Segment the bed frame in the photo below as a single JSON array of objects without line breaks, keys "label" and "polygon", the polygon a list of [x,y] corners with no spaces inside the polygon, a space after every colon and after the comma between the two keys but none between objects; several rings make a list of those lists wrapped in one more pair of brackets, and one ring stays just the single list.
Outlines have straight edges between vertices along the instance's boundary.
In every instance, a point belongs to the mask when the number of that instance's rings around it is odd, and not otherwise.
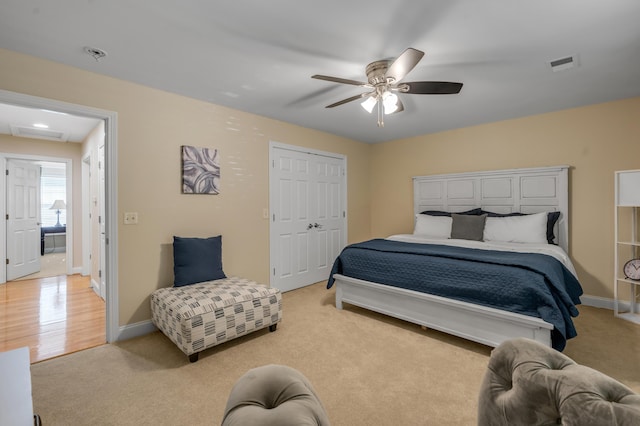
[{"label": "bed frame", "polygon": [[[342,310],[344,302],[494,347],[508,339],[519,337],[526,337],[550,346],[552,325],[538,318],[496,309],[362,280],[335,274],[336,307]],[[554,230],[558,244],[568,253],[568,166],[518,169],[414,177],[414,215],[424,210],[463,211],[478,207],[498,213],[520,212],[531,213],[546,211],[560,211],[561,215]]]}]

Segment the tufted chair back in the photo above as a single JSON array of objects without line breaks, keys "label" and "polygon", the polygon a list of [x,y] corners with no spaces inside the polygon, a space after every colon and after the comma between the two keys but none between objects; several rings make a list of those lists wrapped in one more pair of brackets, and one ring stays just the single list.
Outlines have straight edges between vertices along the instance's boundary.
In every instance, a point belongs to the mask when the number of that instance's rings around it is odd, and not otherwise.
[{"label": "tufted chair back", "polygon": [[578,364],[565,355],[538,342],[528,339],[520,338],[506,341],[492,351],[488,367],[481,388],[479,400],[478,425],[483,426],[514,425],[573,425],[577,426],[640,425],[640,396],[627,387],[610,377],[593,369]]},{"label": "tufted chair back", "polygon": [[222,422],[222,426],[329,426],[329,420],[322,404],[310,382],[302,373],[288,366],[271,364],[251,369],[238,379],[229,396]]}]

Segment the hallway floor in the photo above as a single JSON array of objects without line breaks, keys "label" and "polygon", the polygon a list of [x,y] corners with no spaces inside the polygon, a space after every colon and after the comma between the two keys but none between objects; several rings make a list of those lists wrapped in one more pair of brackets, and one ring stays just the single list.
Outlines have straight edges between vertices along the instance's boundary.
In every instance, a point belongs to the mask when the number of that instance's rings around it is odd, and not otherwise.
[{"label": "hallway floor", "polygon": [[90,288],[90,278],[79,275],[61,275],[52,277],[12,281],[0,285],[0,352],[25,346],[30,347],[31,363],[100,345],[106,343],[105,302]]}]

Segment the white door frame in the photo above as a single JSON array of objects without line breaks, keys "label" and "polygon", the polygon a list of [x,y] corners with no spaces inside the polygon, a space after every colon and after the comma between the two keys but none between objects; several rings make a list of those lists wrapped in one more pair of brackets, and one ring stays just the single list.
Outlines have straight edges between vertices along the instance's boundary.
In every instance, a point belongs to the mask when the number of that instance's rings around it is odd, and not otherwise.
[{"label": "white door frame", "polygon": [[82,261],[81,274],[84,276],[90,275],[91,267],[91,244],[92,240],[90,219],[89,218],[91,201],[90,198],[90,167],[92,159],[89,153],[82,158],[81,166],[82,170],[82,255]]},{"label": "white door frame", "polygon": [[[107,285],[106,300],[106,336],[107,342],[117,341],[120,334],[119,325],[118,292],[118,271],[117,192],[117,113],[101,109],[23,94],[4,90],[0,90],[0,102],[25,107],[52,110],[87,117],[105,120],[105,159],[106,189],[105,204],[106,214],[105,223],[107,243],[105,272]],[[1,235],[6,239],[3,230]]]},{"label": "white door frame", "polygon": [[347,202],[347,178],[348,172],[347,163],[347,159],[346,155],[323,151],[272,141],[270,141],[269,146],[269,233],[270,249],[269,278],[270,286],[274,288],[274,274],[273,274],[275,250],[277,246],[274,241],[278,236],[272,233],[272,224],[274,219],[275,209],[278,200],[274,199],[276,191],[272,188],[273,183],[272,178],[273,162],[275,158],[275,150],[280,149],[303,153],[311,154],[342,159],[344,162],[344,168],[345,172],[343,177],[344,189],[342,192],[342,204],[344,208],[344,230],[342,237],[341,246],[346,247],[348,237],[348,220],[347,213],[348,209]]}]

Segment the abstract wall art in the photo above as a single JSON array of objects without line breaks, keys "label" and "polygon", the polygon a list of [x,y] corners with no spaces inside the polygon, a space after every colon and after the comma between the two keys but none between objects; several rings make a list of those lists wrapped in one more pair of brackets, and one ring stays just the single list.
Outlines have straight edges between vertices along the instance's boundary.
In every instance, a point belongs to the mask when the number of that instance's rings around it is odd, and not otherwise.
[{"label": "abstract wall art", "polygon": [[217,149],[189,146],[185,145],[181,147],[182,155],[182,193],[187,194],[220,194],[220,172],[219,155]]}]

